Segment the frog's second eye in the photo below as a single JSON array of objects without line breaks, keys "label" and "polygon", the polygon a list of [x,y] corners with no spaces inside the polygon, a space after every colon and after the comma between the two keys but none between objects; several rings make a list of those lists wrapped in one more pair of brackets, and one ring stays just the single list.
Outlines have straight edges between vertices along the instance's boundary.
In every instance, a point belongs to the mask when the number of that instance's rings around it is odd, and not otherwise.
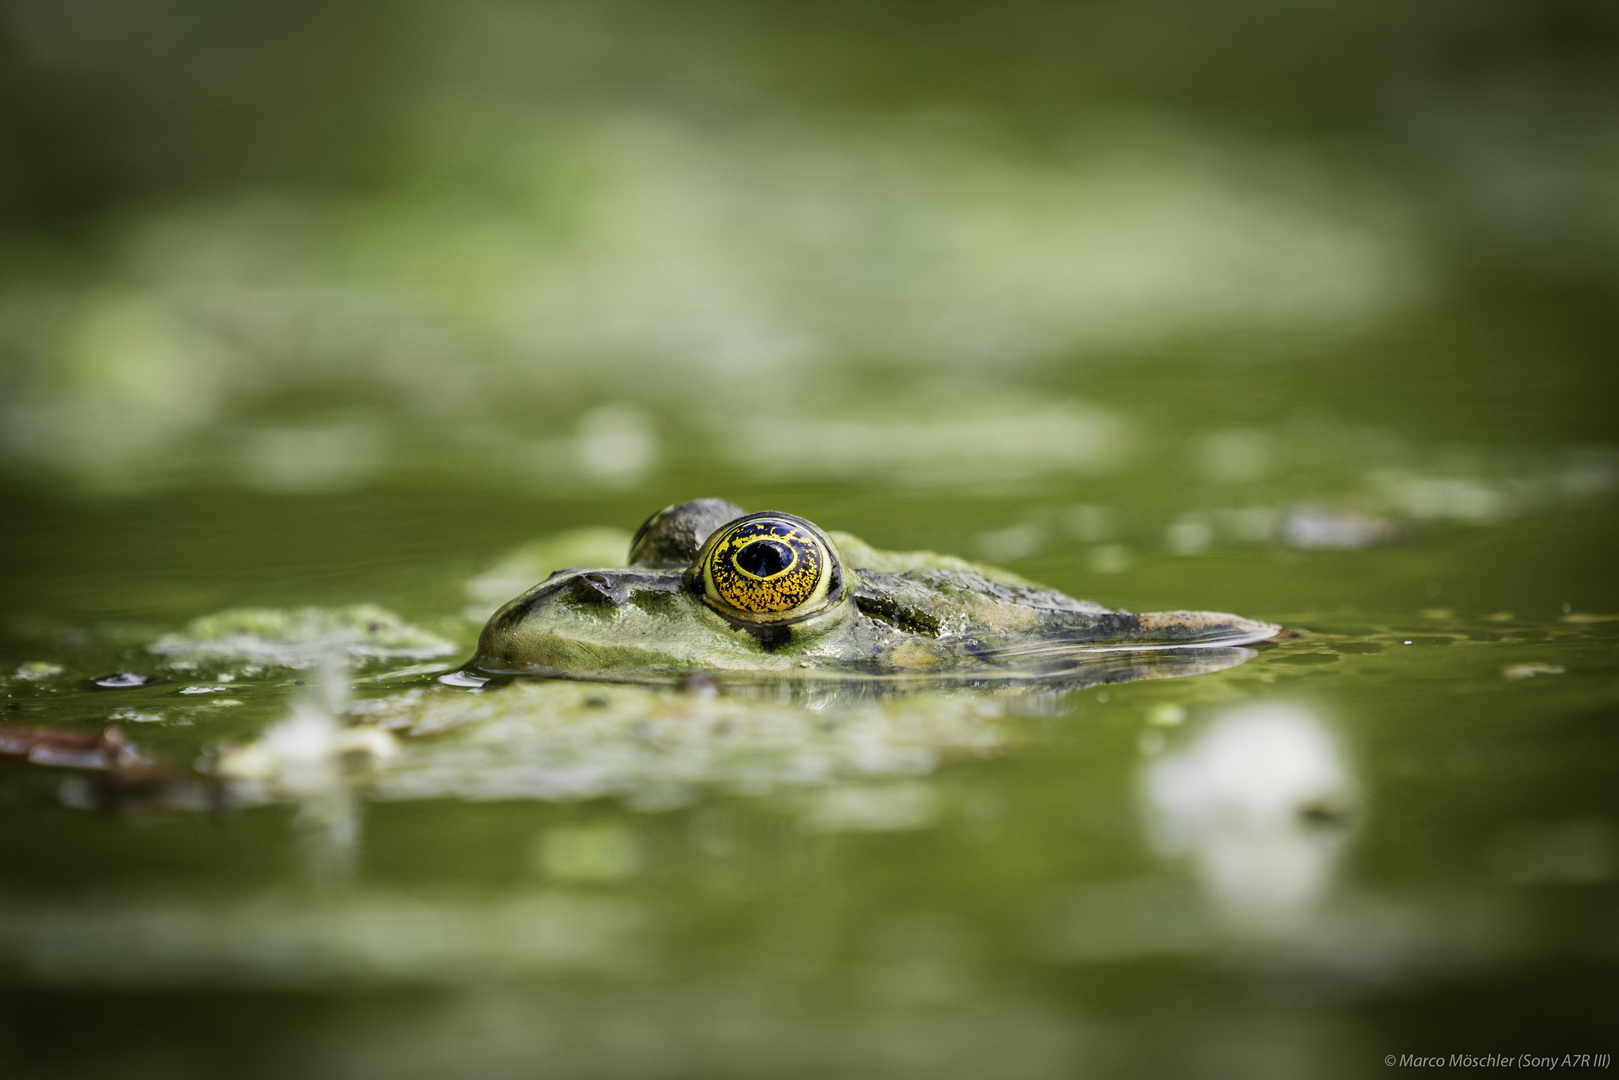
[{"label": "frog's second eye", "polygon": [[788,515],[767,513],[744,517],[715,532],[697,558],[704,594],[714,608],[753,622],[776,622],[803,618],[821,609],[827,600],[830,586],[837,575],[835,559],[826,540],[808,523]]}]

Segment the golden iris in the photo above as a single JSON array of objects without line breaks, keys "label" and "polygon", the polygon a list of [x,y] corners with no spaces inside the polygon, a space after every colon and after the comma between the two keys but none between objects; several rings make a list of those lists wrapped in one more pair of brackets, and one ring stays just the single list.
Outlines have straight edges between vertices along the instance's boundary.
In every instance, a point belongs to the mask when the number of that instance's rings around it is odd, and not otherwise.
[{"label": "golden iris", "polygon": [[745,517],[715,532],[699,556],[704,591],[710,602],[757,621],[792,618],[810,613],[826,597],[831,579],[832,554],[816,529],[804,522],[784,515],[768,514]]}]

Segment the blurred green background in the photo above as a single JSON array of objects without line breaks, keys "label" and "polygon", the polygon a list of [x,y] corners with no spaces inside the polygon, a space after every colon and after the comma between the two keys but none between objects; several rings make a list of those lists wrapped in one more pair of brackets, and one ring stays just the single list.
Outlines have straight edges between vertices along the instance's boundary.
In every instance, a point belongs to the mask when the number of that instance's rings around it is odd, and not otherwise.
[{"label": "blurred green background", "polygon": [[[380,603],[469,649],[481,617],[466,581],[532,536],[589,525],[630,529],[659,505],[706,494],[799,513],[889,548],[927,547],[1002,563],[1071,593],[1130,608],[1222,608],[1310,629],[1328,643],[1212,676],[1077,695],[1030,711],[1006,761],[962,763],[872,797],[935,807],[909,824],[823,828],[801,805],[713,792],[677,808],[447,799],[369,803],[348,891],[307,881],[308,808],[252,807],[219,826],[187,815],[138,824],[72,810],[36,772],[0,773],[5,1027],[0,1060],[15,1075],[1362,1076],[1397,1052],[1613,1052],[1619,671],[1615,663],[1619,518],[1619,8],[1601,2],[827,2],[0,0],[0,662],[7,719],[98,731],[110,713],[82,679],[141,662],[140,644],[222,607]],[[1227,709],[1282,696],[1337,733],[1366,809],[1315,880],[1325,920],[1257,948],[1207,930],[1222,894],[1147,841],[1142,778]],[[292,692],[267,680],[228,715],[169,700],[134,736],[180,759],[256,733],[285,712]],[[581,934],[583,961],[504,961],[498,928],[527,919],[527,889],[543,891],[538,923]],[[646,857],[602,881],[545,868],[546,838],[573,828]],[[1136,926],[1120,951],[1034,929],[1072,900],[1074,925]],[[452,962],[422,961],[409,942],[438,933]],[[1502,678],[1529,660],[1560,672]]]},{"label": "blurred green background", "polygon": [[[1113,4],[281,4],[273,8],[170,0],[19,0],[5,4],[0,117],[0,333],[6,471],[52,489],[127,495],[190,485],[290,492],[349,489],[402,479],[558,492],[655,482],[713,458],[752,475],[868,479],[874,464],[817,444],[802,462],[760,448],[751,436],[782,421],[1023,412],[1069,398],[1116,406],[1146,451],[1197,429],[1311,418],[1400,426],[1451,441],[1487,414],[1514,443],[1567,446],[1612,439],[1613,364],[1604,362],[1619,264],[1614,14],[1604,4],[1434,4],[1415,9],[1327,3]],[[1022,472],[1096,464],[1128,434],[1075,420],[1052,461],[1020,463]],[[1446,393],[1391,393],[1392,385],[1446,386]]]}]

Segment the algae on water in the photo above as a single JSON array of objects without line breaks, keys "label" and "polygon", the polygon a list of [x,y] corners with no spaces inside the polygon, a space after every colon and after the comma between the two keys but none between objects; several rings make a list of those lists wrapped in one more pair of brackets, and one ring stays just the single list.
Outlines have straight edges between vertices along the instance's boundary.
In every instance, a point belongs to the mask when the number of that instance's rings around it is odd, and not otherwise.
[{"label": "algae on water", "polygon": [[375,604],[361,604],[338,608],[307,607],[294,609],[237,608],[193,619],[182,633],[165,635],[147,647],[152,653],[173,658],[220,658],[303,667],[316,662],[336,652],[352,659],[423,660],[446,656],[458,651],[458,644],[404,621],[401,617]]}]

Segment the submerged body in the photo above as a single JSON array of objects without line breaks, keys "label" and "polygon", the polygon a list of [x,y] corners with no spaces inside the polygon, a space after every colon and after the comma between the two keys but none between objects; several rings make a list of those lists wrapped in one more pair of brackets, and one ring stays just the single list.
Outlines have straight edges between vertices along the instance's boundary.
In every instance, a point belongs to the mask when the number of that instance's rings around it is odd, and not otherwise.
[{"label": "submerged body", "polygon": [[776,513],[746,515],[733,504],[709,498],[667,508],[650,518],[635,537],[627,567],[564,570],[499,609],[484,628],[472,667],[486,674],[528,674],[621,679],[682,677],[698,672],[799,678],[921,676],[969,680],[1058,672],[1078,658],[1115,650],[1178,649],[1243,645],[1273,637],[1280,627],[1227,614],[1183,611],[1134,614],[1075,599],[999,570],[928,552],[884,553],[847,534],[829,534],[795,515]]}]

